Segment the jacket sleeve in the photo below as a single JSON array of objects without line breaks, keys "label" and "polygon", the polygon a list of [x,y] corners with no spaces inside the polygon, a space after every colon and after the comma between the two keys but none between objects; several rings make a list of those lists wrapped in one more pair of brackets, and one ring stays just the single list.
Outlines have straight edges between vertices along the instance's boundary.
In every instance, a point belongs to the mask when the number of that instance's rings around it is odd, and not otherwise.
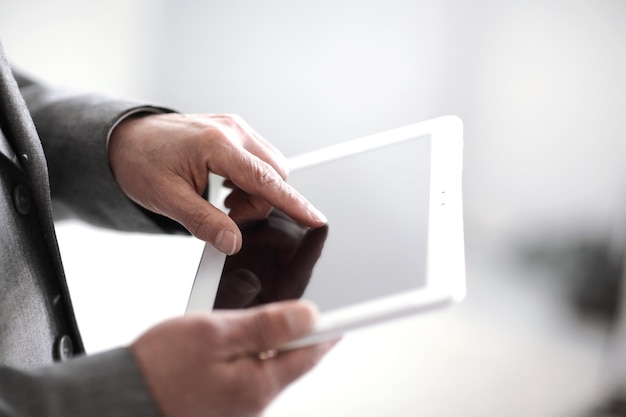
[{"label": "jacket sleeve", "polygon": [[143,232],[153,232],[186,233],[185,229],[174,221],[141,208],[127,197],[116,182],[108,162],[108,139],[113,127],[126,116],[138,112],[164,113],[172,111],[166,108],[97,94],[85,94],[51,88],[14,70],[14,74],[35,124],[43,146],[48,165],[55,219],[78,218],[95,225],[120,230]]},{"label": "jacket sleeve", "polygon": [[36,370],[18,370],[14,368],[0,367],[0,417],[70,417],[74,416],[107,417],[111,416],[124,417],[158,417],[158,412],[136,362],[128,348],[120,348],[104,353],[82,357]]}]

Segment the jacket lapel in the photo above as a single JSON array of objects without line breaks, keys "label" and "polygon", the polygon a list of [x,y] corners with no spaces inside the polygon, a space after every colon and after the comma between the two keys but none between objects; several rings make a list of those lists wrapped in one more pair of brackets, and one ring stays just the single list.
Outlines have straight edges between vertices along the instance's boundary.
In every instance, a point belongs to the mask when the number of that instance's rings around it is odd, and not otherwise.
[{"label": "jacket lapel", "polygon": [[56,237],[53,220],[49,179],[46,159],[36,129],[4,53],[1,43],[0,45],[0,122],[6,138],[17,157],[18,162],[25,173],[30,185],[46,243],[55,269],[54,274],[59,280],[70,314],[71,320],[70,324],[78,338],[75,342],[77,351],[83,351],[83,346],[79,336],[78,327],[73,314],[69,294]]}]

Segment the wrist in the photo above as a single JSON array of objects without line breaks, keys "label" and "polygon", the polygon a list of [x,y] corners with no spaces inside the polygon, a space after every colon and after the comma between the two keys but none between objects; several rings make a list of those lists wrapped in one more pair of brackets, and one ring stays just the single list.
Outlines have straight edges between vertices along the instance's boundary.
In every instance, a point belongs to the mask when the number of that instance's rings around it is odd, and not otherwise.
[{"label": "wrist", "polygon": [[164,112],[154,108],[146,107],[138,107],[130,110],[119,117],[112,125],[109,130],[107,138],[107,147],[110,148],[112,141],[115,141],[117,137],[123,136],[123,132],[128,126],[138,119],[151,115],[159,114],[163,114]]}]

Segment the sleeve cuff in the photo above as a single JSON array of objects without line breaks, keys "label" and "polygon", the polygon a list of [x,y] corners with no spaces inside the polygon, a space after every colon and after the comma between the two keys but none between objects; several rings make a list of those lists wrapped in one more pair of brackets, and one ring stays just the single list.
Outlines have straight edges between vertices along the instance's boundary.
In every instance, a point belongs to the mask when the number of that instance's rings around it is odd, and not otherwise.
[{"label": "sleeve cuff", "polygon": [[119,118],[113,122],[108,131],[106,139],[106,143],[107,151],[109,144],[112,133],[117,126],[128,117],[141,113],[156,114],[160,114],[171,113],[171,111],[160,108],[147,106],[142,106],[131,109],[119,116]]},{"label": "sleeve cuff", "polygon": [[41,390],[30,401],[40,397],[44,409],[52,415],[104,417],[113,415],[123,417],[157,417],[159,414],[150,392],[136,361],[129,348],[119,348],[114,350],[90,356],[84,356],[40,370],[36,376],[41,378]]}]

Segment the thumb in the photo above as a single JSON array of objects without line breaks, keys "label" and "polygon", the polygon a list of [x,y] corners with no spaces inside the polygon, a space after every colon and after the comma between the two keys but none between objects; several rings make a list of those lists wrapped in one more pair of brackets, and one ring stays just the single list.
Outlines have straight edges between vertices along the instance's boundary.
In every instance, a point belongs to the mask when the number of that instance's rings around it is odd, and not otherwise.
[{"label": "thumb", "polygon": [[242,241],[241,233],[235,222],[227,215],[204,199],[191,187],[185,182],[169,189],[177,191],[168,193],[159,209],[165,215],[179,222],[194,236],[212,245],[222,252],[228,255],[233,255],[241,249]]},{"label": "thumb", "polygon": [[279,347],[304,336],[312,331],[317,317],[317,309],[312,303],[301,300],[292,300],[265,305],[238,312],[233,317],[232,330],[227,337],[229,345],[241,347],[245,354],[254,354]]}]

